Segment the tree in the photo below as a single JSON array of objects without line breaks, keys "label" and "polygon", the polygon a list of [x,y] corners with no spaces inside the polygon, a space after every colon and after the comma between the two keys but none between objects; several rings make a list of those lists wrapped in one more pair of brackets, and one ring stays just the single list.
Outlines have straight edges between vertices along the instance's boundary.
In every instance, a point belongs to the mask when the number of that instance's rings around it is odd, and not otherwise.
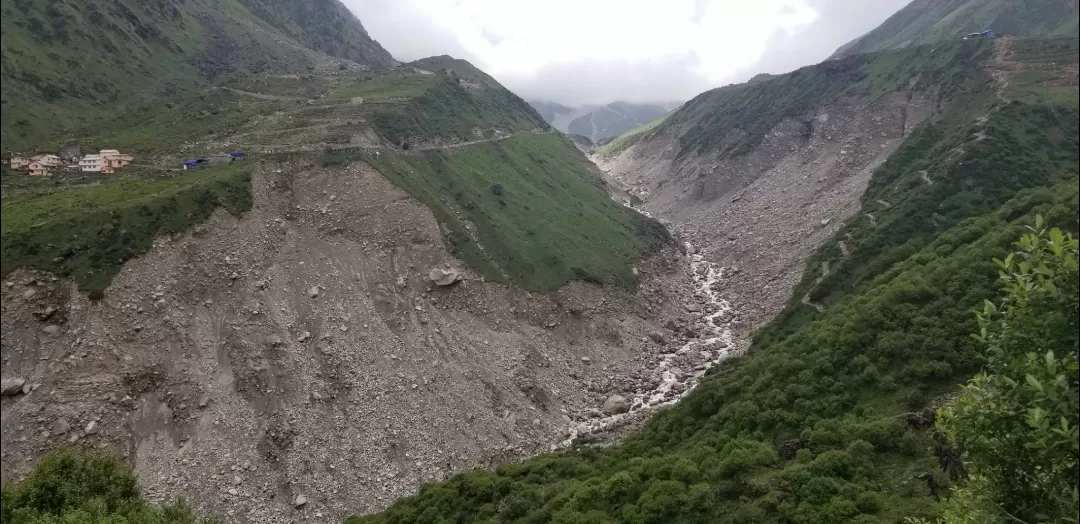
[{"label": "tree", "polygon": [[1057,228],[1046,230],[1039,216],[1034,227],[1019,240],[1017,252],[997,261],[1003,293],[1000,303],[987,302],[977,315],[981,329],[975,338],[986,346],[986,369],[967,383],[953,406],[940,410],[939,425],[960,445],[974,475],[943,519],[949,523],[971,522],[972,514],[982,512],[1001,522],[1077,522],[1080,465],[1078,350],[1079,346],[1077,240]]}]

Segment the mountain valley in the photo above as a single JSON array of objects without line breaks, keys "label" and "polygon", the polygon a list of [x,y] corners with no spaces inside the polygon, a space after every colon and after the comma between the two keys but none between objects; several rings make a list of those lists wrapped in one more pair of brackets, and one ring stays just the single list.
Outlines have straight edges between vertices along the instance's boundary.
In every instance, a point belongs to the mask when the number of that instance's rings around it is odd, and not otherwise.
[{"label": "mountain valley", "polygon": [[[3,0],[3,149],[28,155],[54,151],[59,143],[131,152],[136,160],[117,174],[60,171],[38,177],[5,165],[2,175],[2,432],[3,520],[15,522],[297,523],[698,523],[935,522],[954,514],[971,493],[988,493],[975,445],[965,448],[947,418],[970,392],[960,386],[995,362],[983,355],[988,324],[971,312],[997,303],[1008,268],[1022,234],[1043,235],[1068,267],[1036,270],[1063,292],[1043,326],[1053,336],[1075,321],[1075,242],[1080,211],[1080,38],[1076,37],[1077,2],[918,0],[821,63],[707,91],[686,102],[578,107],[521,98],[468,61],[443,55],[400,62],[374,40],[344,3],[278,0],[29,2]],[[1077,467],[1054,453],[1056,468],[1017,499],[976,499],[974,516],[1006,507],[1032,522],[1049,522],[1076,509],[1063,483]],[[1045,335],[1049,348],[1064,347],[1061,400],[1076,397],[1075,339]],[[1077,424],[1062,415],[1063,443],[1045,445],[1069,455]],[[963,39],[975,23],[1001,28],[994,37]],[[108,66],[119,73],[91,83],[79,72]],[[185,162],[241,152],[224,167]],[[67,491],[62,502],[39,495]]]}]

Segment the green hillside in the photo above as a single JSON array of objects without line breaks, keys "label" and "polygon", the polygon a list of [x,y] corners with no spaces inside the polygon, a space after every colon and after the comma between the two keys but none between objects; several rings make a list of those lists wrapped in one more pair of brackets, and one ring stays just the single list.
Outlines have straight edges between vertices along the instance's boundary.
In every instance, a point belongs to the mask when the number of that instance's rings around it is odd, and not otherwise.
[{"label": "green hillside", "polygon": [[[725,364],[675,407],[655,415],[638,433],[609,448],[586,447],[532,459],[491,472],[477,471],[424,487],[417,496],[400,501],[382,514],[349,519],[349,524],[462,523],[820,523],[824,522],[897,523],[908,517],[936,518],[953,486],[964,482],[964,466],[956,449],[936,431],[926,411],[982,367],[984,346],[970,335],[980,328],[971,310],[998,296],[994,258],[1004,259],[1037,215],[1075,234],[1080,203],[1077,96],[1063,96],[1037,76],[1018,71],[1000,98],[987,79],[990,53],[978,43],[957,46],[941,61],[938,82],[952,94],[945,109],[920,126],[873,176],[862,206],[876,216],[852,220],[815,254],[799,287],[826,303],[823,313],[795,302],[758,335],[748,355]],[[1061,49],[1062,42],[1022,41],[1012,57],[1038,65],[1046,49]],[[900,59],[919,59],[927,52],[912,48],[904,54],[881,54],[898,70],[927,67]],[[841,269],[815,286],[823,260]],[[1013,501],[1006,507],[1035,521],[1032,507]],[[721,139],[704,143],[737,151],[740,143]],[[856,76],[851,85],[874,86],[874,75]],[[837,246],[841,238],[855,247],[845,259]],[[1063,499],[1056,511],[1075,512],[1075,503]],[[878,210],[876,199],[886,199],[892,207]],[[933,184],[923,182],[922,171],[929,171]],[[778,78],[762,82],[794,82],[799,80]]]},{"label": "green hillside", "polygon": [[915,0],[869,33],[841,47],[834,54],[832,58],[888,49],[894,49],[959,39],[969,33],[993,30],[1001,34],[1021,36],[1039,34],[1055,34],[1061,36],[1076,36],[1077,22],[1080,18],[1080,5],[1074,0]]},{"label": "green hillside", "polygon": [[336,0],[317,2],[324,7],[317,12],[310,3],[284,0],[190,0],[185,2],[116,0],[3,0],[0,6],[2,105],[2,150],[17,151],[71,135],[79,135],[142,104],[159,103],[161,99],[191,93],[229,75],[273,72],[301,73],[320,64],[320,57],[304,44],[329,55],[376,65],[391,64],[392,57],[367,35],[360,23]]},{"label": "green hillside", "polygon": [[633,287],[636,283],[631,264],[669,241],[667,231],[656,222],[612,201],[594,165],[586,159],[566,136],[555,133],[525,135],[453,149],[428,151],[417,155],[366,154],[363,159],[429,207],[449,230],[449,241],[458,256],[492,280],[512,282],[531,290],[551,291],[574,279]]}]

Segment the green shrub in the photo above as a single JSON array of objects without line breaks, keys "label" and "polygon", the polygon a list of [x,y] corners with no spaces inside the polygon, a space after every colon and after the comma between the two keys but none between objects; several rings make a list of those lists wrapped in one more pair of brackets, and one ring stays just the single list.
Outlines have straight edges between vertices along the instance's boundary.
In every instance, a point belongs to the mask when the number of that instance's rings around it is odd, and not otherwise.
[{"label": "green shrub", "polygon": [[0,497],[0,513],[5,524],[212,524],[216,521],[198,517],[190,506],[182,500],[159,507],[147,503],[141,498],[135,475],[129,468],[114,457],[97,452],[81,452],[67,447],[45,455],[26,479],[3,487]]}]

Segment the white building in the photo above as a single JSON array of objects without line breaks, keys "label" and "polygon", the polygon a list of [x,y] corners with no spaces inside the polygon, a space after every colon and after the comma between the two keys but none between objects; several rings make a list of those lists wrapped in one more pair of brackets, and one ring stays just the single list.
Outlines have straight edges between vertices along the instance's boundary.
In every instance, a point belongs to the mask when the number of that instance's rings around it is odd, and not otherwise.
[{"label": "white building", "polygon": [[101,172],[102,168],[102,159],[100,154],[91,154],[83,157],[79,162],[80,171],[85,172]]}]

